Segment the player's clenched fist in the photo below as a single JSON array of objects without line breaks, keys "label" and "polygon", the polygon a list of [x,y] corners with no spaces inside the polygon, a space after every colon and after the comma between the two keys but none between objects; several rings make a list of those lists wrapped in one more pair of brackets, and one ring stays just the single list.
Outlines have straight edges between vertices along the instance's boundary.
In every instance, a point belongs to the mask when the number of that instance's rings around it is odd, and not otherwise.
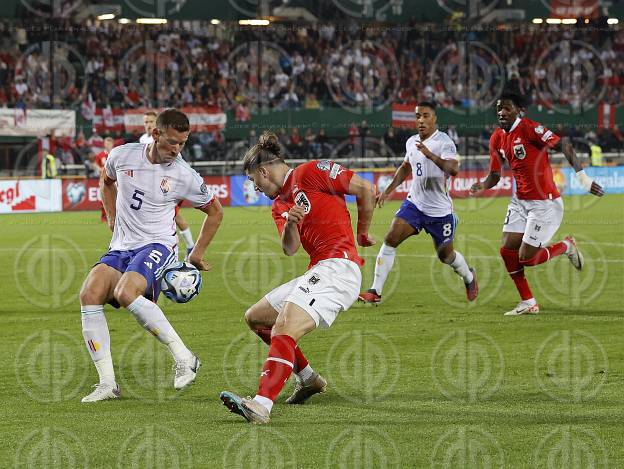
[{"label": "player's clenched fist", "polygon": [[357,241],[360,246],[364,247],[368,247],[372,246],[376,244],[376,240],[372,236],[368,234],[361,233],[357,235]]},{"label": "player's clenched fist", "polygon": [[297,205],[295,205],[289,209],[287,223],[296,225],[300,223],[303,219],[305,215],[305,208]]},{"label": "player's clenched fist", "polygon": [[376,198],[376,206],[379,208],[383,207],[384,204],[389,195],[384,191],[377,193]]}]

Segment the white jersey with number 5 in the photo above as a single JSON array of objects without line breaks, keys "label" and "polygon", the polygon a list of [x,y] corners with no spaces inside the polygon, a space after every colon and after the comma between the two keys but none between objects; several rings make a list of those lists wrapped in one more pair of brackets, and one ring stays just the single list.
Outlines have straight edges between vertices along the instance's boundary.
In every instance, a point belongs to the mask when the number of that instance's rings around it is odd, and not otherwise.
[{"label": "white jersey with number 5", "polygon": [[114,148],[110,153],[105,164],[106,175],[117,182],[116,217],[110,250],[131,250],[153,243],[160,243],[173,250],[178,243],[175,220],[175,207],[180,200],[188,200],[194,207],[199,208],[211,204],[213,197],[200,175],[185,162],[180,155],[170,164],[153,164],[147,158],[148,144],[130,143]]},{"label": "white jersey with number 5", "polygon": [[[434,217],[445,216],[453,212],[453,206],[449,193],[451,177],[445,173],[432,161],[423,155],[416,145],[420,140],[420,135],[414,135],[407,140],[405,161],[411,165],[413,179],[407,198],[422,212],[426,215]],[[432,153],[443,159],[459,160],[454,142],[446,133],[437,130],[422,142]]]}]

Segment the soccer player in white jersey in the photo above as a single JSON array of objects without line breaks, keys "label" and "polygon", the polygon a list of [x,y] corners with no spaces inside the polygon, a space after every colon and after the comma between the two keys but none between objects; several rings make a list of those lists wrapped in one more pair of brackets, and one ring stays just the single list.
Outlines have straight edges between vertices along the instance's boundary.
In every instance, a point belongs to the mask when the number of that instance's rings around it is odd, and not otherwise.
[{"label": "soccer player in white jersey", "polygon": [[[194,240],[189,225],[180,212],[182,201],[176,206],[175,217],[176,224],[185,243],[187,258],[194,246]],[[154,139],[152,135],[153,130],[156,126],[157,113],[153,111],[146,111],[143,116],[143,124],[146,132],[140,137],[139,142],[145,144],[149,144],[153,143]]]},{"label": "soccer player in white jersey", "polygon": [[188,260],[200,270],[209,270],[209,265],[203,259],[204,253],[214,236],[222,219],[222,208],[217,198],[210,193],[202,178],[183,160],[179,153],[188,139],[190,126],[186,114],[171,108],[158,116],[152,144],[131,143],[114,148],[107,159],[100,183],[102,198],[113,234],[109,250],[91,270],[80,291],[82,326],[84,340],[99,375],[99,382],[92,393],[83,398],[81,402],[92,402],[120,397],[120,389],[116,382],[111,355],[109,331],[104,313],[104,304],[108,303],[116,307],[123,306],[133,315],[139,324],[169,348],[175,360],[174,389],[182,389],[193,382],[200,364],[199,359],[188,349],[156,303],[159,292],[159,275],[168,265],[177,260],[177,239],[174,221],[175,205],[184,198],[206,214],[197,242]]},{"label": "soccer player in white jersey", "polygon": [[389,186],[382,192],[377,195],[377,206],[382,207],[387,198],[407,177],[411,173],[413,177],[412,184],[407,198],[396,213],[377,258],[373,285],[369,290],[360,294],[359,299],[364,302],[376,304],[380,302],[383,288],[393,265],[397,248],[404,240],[413,235],[417,235],[423,229],[432,237],[437,254],[440,261],[451,266],[464,282],[468,301],[474,301],[479,293],[475,269],[469,266],[461,253],[454,250],[453,242],[457,221],[449,193],[450,178],[458,173],[459,163],[455,144],[447,134],[438,130],[435,104],[428,102],[420,102],[415,108],[415,115],[419,134],[410,137],[406,143],[406,153],[403,163],[397,170]]}]

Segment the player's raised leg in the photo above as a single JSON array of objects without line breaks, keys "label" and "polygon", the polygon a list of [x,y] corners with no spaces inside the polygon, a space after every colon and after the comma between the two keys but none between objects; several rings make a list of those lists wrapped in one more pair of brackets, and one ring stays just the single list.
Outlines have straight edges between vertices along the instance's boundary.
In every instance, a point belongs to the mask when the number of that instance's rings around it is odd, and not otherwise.
[{"label": "player's raised leg", "polygon": [[[174,387],[179,390],[184,388],[193,382],[201,364],[199,360],[185,345],[158,305],[150,299],[156,300],[158,295],[158,274],[175,258],[175,254],[163,245],[157,244],[151,244],[143,248],[135,254],[114,290],[115,299],[132,313],[139,324],[146,330],[168,347],[175,361],[175,370]],[[144,292],[149,292],[150,300],[145,296]]]},{"label": "player's raised leg", "polygon": [[371,288],[359,295],[358,299],[366,303],[376,304],[380,303],[383,288],[392,269],[395,259],[397,247],[407,238],[419,232],[404,218],[397,216],[392,221],[390,228],[385,237],[383,243],[377,256],[375,267],[374,278]]},{"label": "player's raised leg", "polygon": [[82,402],[93,402],[120,397],[120,389],[116,382],[112,359],[110,344],[110,336],[103,305],[113,298],[113,291],[122,274],[106,264],[97,264],[89,273],[80,291],[82,330],[85,343],[99,375],[99,383],[94,386],[95,390],[88,395],[82,398]]},{"label": "player's raised leg", "polygon": [[[466,289],[466,294],[468,301],[474,301],[478,295],[478,283],[475,269],[469,266],[464,257],[459,251],[454,250],[453,241],[448,242],[435,245],[437,256],[441,262],[452,267],[456,274],[462,278]],[[437,242],[434,236],[434,244]]]},{"label": "player's raised leg", "polygon": [[521,299],[521,300],[515,308],[505,313],[505,315],[510,315],[535,314],[539,313],[539,307],[532,293],[527,280],[525,276],[524,267],[520,262],[519,255],[519,250],[522,243],[523,232],[506,232],[503,233],[502,246],[500,250],[500,254],[507,270],[516,287]]},{"label": "player's raised leg", "polygon": [[[267,344],[271,346],[272,330],[279,314],[274,304],[281,310],[284,306],[284,300],[291,288],[292,281],[275,289],[247,310],[245,314],[245,319],[249,328]],[[295,358],[293,370],[296,380],[294,391],[285,401],[289,404],[303,404],[311,397],[316,394],[325,392],[328,382],[319,374],[314,371],[298,345],[295,348]]]},{"label": "player's raised leg", "polygon": [[262,424],[269,423],[273,404],[293,371],[296,353],[295,349],[299,339],[316,328],[316,323],[307,311],[294,303],[286,302],[283,311],[279,314],[273,329],[273,335],[269,349],[268,357],[263,367],[256,396],[252,399],[251,397],[242,398],[233,393],[225,391],[221,393],[221,399],[230,410],[243,416],[251,423]]}]

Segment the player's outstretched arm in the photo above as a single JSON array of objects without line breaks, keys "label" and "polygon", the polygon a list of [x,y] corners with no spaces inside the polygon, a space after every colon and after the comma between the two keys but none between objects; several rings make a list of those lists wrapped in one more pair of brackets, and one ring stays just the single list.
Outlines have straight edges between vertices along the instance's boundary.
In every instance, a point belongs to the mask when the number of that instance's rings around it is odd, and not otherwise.
[{"label": "player's outstretched arm", "polygon": [[576,172],[576,178],[587,191],[594,195],[601,197],[604,195],[604,191],[602,187],[586,174],[580,161],[577,156],[571,141],[568,137],[563,137],[559,143],[555,147],[556,150],[561,150],[566,159]]},{"label": "player's outstretched arm", "polygon": [[107,217],[109,227],[113,232],[116,214],[116,209],[117,187],[115,183],[116,181],[110,178],[107,174],[105,170],[102,170],[99,185],[100,192],[104,209]]},{"label": "player's outstretched arm", "polygon": [[482,181],[473,184],[470,189],[470,193],[474,195],[482,191],[490,189],[498,184],[500,180],[500,173],[496,172],[490,172],[486,178]]},{"label": "player's outstretched arm", "polygon": [[281,237],[283,251],[287,256],[291,256],[295,254],[301,245],[300,236],[297,225],[302,222],[305,215],[305,208],[301,206],[295,205],[290,208],[285,226]]},{"label": "player's outstretched arm", "polygon": [[369,230],[372,219],[375,203],[375,193],[374,186],[369,182],[356,174],[354,174],[351,179],[349,185],[348,194],[355,196],[358,210],[357,233],[357,241],[360,246],[365,247],[371,246],[376,243],[375,239],[369,234]]},{"label": "player's outstretched arm", "polygon": [[411,166],[409,162],[404,161],[397,169],[393,178],[391,182],[385,190],[376,195],[376,206],[379,208],[383,207],[385,201],[389,196],[407,177],[411,172]]},{"label": "player's outstretched arm", "polygon": [[205,251],[215,235],[223,219],[223,209],[218,199],[215,197],[210,205],[200,208],[206,215],[197,239],[188,259],[190,263],[200,270],[209,270],[213,267],[207,262],[203,258]]}]

